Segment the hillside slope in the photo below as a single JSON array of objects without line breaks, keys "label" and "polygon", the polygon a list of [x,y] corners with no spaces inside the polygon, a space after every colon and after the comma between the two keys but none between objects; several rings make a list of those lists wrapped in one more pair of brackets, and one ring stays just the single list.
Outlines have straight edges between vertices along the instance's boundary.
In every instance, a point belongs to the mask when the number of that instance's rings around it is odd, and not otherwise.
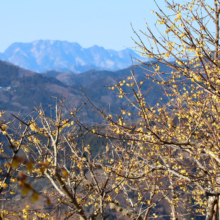
[{"label": "hillside slope", "polygon": [[[104,107],[106,111],[115,114],[120,114],[121,105],[123,106],[127,103],[125,99],[119,99],[117,89],[113,90],[108,88],[121,81],[127,79],[127,77],[131,75],[131,70],[133,70],[138,81],[146,79],[145,78],[146,71],[149,71],[152,67],[145,69],[137,66],[117,71],[101,71],[93,70],[85,72],[81,74],[75,74],[71,72],[60,72],[52,71],[41,74],[19,68],[19,67],[6,62],[0,61],[0,110],[4,110],[15,113],[20,111],[24,115],[29,113],[33,110],[35,106],[39,106],[40,104],[48,111],[50,110],[50,106],[54,106],[55,102],[55,97],[61,98],[65,97],[69,106],[74,107],[79,107],[86,99],[84,93],[98,108],[103,109]],[[159,85],[154,83],[150,79],[143,84],[142,89],[145,93],[147,105],[154,105],[162,95],[163,90]],[[95,114],[87,107],[82,110],[83,120],[90,122],[96,122],[102,120],[95,118]],[[130,93],[131,100],[135,101],[134,97],[132,97],[132,90],[136,87],[128,87],[124,86],[124,90],[126,93]],[[129,109],[132,106],[126,105],[125,108]]]}]

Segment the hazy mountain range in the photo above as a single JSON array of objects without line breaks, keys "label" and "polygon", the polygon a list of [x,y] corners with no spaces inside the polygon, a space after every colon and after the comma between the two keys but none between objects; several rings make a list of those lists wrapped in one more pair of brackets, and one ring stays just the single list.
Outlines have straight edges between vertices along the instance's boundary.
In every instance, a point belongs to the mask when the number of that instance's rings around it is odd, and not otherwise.
[{"label": "hazy mountain range", "polygon": [[[66,97],[73,108],[74,107],[79,107],[85,98],[82,92],[83,91],[87,94],[88,98],[100,108],[104,108],[114,114],[120,114],[121,105],[123,106],[126,99],[122,99],[118,98],[117,90],[113,91],[107,87],[113,85],[118,81],[125,80],[131,75],[131,70],[133,70],[138,81],[145,79],[145,75],[148,70],[152,70],[152,67],[146,66],[145,71],[142,67],[135,66],[116,71],[99,70],[92,70],[79,74],[75,74],[71,72],[65,72],[49,71],[42,74],[36,73],[32,71],[26,70],[4,61],[0,61],[0,110],[4,110],[15,114],[21,111],[23,116],[31,112],[35,106],[39,106],[41,104],[43,108],[48,110],[49,112],[50,106],[54,106],[55,102],[55,97]],[[146,100],[148,105],[154,105],[158,101],[162,94],[160,85],[152,82],[152,80],[147,80],[142,86],[142,90],[146,92]],[[93,112],[86,106],[82,112],[84,120],[92,122],[97,122]],[[124,86],[124,91],[131,94],[134,87]],[[162,65],[161,68],[166,72],[170,71],[166,66]]]},{"label": "hazy mountain range", "polygon": [[96,45],[89,48],[85,48],[81,47],[78,43],[72,43],[65,41],[40,40],[29,43],[13,43],[6,49],[4,53],[0,53],[0,60],[6,61],[17,65],[22,68],[30,70],[36,72],[43,72],[51,70],[61,71],[62,72],[67,71],[71,71],[75,73],[79,73],[87,71],[92,69],[101,70],[109,70],[113,71],[126,68],[132,65],[132,61],[131,57],[134,57],[138,59],[143,60],[143,58],[141,57],[131,49],[126,49],[119,51],[105,49]]}]

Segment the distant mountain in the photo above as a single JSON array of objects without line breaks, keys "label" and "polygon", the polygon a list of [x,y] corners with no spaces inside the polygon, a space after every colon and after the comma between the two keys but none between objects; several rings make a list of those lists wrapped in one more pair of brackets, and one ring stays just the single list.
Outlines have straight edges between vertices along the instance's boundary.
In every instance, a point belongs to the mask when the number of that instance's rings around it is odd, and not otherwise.
[{"label": "distant mountain", "polygon": [[85,72],[91,69],[102,70],[110,70],[112,71],[126,68],[132,65],[132,61],[131,56],[142,60],[144,59],[130,49],[125,49],[121,51],[109,50],[95,45],[95,46],[88,48],[83,48],[77,43],[72,43],[65,41],[40,40],[29,43],[14,43],[7,48],[4,53],[0,53],[0,59],[17,65],[22,68],[30,70],[36,72],[43,72],[51,70],[62,71],[71,71],[77,73]]},{"label": "distant mountain", "polygon": [[[0,110],[4,110],[15,113],[20,112],[24,115],[31,112],[34,107],[42,104],[43,108],[48,108],[48,105],[54,104],[54,97],[58,97],[66,94],[69,92],[68,87],[61,82],[54,78],[49,78],[45,76],[35,73],[31,71],[22,69],[12,64],[0,60]],[[78,87],[76,90],[72,88],[70,92],[73,97],[72,102],[75,98],[79,100],[79,92]]]},{"label": "distant mountain", "polygon": [[[106,112],[111,111],[112,114],[120,114],[120,109],[125,103],[126,99],[122,99],[118,98],[117,90],[113,91],[108,89],[108,86],[112,86],[118,81],[124,80],[131,75],[131,70],[133,70],[138,81],[146,78],[146,72],[153,69],[145,65],[145,69],[135,66],[116,71],[112,71],[102,70],[103,71],[92,70],[79,74],[75,74],[71,72],[66,72],[50,71],[40,74],[20,68],[19,67],[4,61],[0,61],[0,110],[4,110],[9,113],[11,112],[15,114],[19,112],[24,116],[32,111],[35,106],[43,105],[41,106],[48,111],[50,110],[50,106],[54,106],[55,102],[55,97],[65,97],[68,99],[68,103],[73,107],[79,107],[85,99],[85,97],[82,92],[83,90],[92,102],[100,109],[105,108]],[[147,105],[154,105],[162,95],[161,86],[149,80],[142,85],[142,90],[146,92],[146,99]],[[93,112],[86,106],[82,112],[84,121],[91,122],[101,122],[95,116]],[[123,90],[127,93],[132,93],[132,89],[136,87],[128,87],[124,86]],[[160,67],[166,72],[170,71],[165,65]],[[132,108],[128,106],[125,108]]]},{"label": "distant mountain", "polygon": [[[149,79],[146,81],[146,73],[151,74],[154,70],[150,63],[144,63],[147,65],[140,66],[134,66],[127,68],[115,71],[101,70],[91,70],[78,74],[69,71],[65,72],[53,71],[48,71],[41,74],[49,77],[55,78],[64,84],[70,87],[75,86],[81,86],[91,100],[95,100],[96,98],[97,104],[101,107],[108,105],[111,107],[111,111],[116,112],[120,107],[120,102],[124,103],[125,99],[120,99],[116,93],[108,89],[108,87],[116,84],[121,81],[126,80],[128,76],[131,76],[131,71],[133,71],[137,81],[145,81],[145,82],[142,86],[142,91],[146,99],[147,105],[154,106],[159,99],[163,96],[164,103],[167,101],[167,97],[164,96],[164,90],[161,86]],[[160,66],[160,70],[166,73],[170,73],[171,69],[163,64],[157,64]],[[130,87],[124,86],[123,88],[124,92],[128,93],[133,94],[133,89],[136,89],[136,87]]]}]

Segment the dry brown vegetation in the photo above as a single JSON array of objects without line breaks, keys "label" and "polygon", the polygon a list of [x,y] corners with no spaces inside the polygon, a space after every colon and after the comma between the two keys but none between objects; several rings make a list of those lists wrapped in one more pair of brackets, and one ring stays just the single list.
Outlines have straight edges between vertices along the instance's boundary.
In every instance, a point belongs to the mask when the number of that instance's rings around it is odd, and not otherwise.
[{"label": "dry brown vegetation", "polygon": [[[66,106],[64,101],[58,101],[50,114],[46,114],[43,108],[36,108],[34,113],[23,119],[14,116],[14,120],[5,119],[0,125],[1,135],[1,182],[0,191],[2,198],[7,198],[12,201],[22,190],[20,195],[29,197],[35,205],[43,209],[36,212],[33,205],[19,210],[13,206],[2,211],[1,218],[9,218],[13,215],[26,219],[35,216],[36,218],[57,219],[132,219],[143,220],[155,218],[166,219],[190,219],[191,217],[211,220],[218,219],[220,207],[220,183],[219,179],[220,171],[220,128],[220,92],[219,25],[220,1],[213,1],[195,0],[182,5],[166,1],[168,7],[171,11],[170,15],[165,14],[159,6],[156,14],[158,18],[157,24],[165,26],[165,30],[158,39],[147,25],[148,32],[141,37],[135,32],[138,40],[134,42],[144,55],[152,59],[150,64],[153,68],[152,72],[146,74],[145,80],[137,81],[133,72],[128,78],[108,87],[124,100],[120,115],[111,115],[109,110],[97,108],[86,95],[81,107],[70,108]],[[163,95],[155,106],[149,106],[145,99],[146,93],[141,88],[148,80],[152,80],[163,88]],[[87,125],[81,121],[84,107],[89,109],[103,120],[101,125]],[[38,181],[42,181],[49,188],[43,191],[37,188]],[[160,64],[166,65],[170,71],[165,73],[160,70]],[[166,60],[171,57],[175,58],[175,63]],[[147,44],[144,43],[144,37],[147,37]],[[214,25],[216,30],[208,29]],[[4,118],[4,111],[0,115]]]}]

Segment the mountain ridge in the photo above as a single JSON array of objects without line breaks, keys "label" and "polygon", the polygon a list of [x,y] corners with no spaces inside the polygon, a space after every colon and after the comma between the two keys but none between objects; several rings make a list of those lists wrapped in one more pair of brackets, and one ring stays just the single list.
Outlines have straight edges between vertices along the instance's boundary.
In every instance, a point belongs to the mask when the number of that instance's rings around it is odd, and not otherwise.
[{"label": "mountain ridge", "polygon": [[74,42],[72,43],[67,41],[51,40],[39,40],[28,43],[22,43],[16,42],[10,45],[4,52],[5,53],[0,53],[0,59],[17,65],[22,68],[30,70],[36,72],[45,72],[50,70],[54,70],[63,72],[70,71],[75,73],[79,73],[87,71],[91,69],[104,70],[109,70],[113,71],[126,68],[132,65],[132,56],[140,60],[144,59],[136,53],[131,49],[127,48],[121,51],[117,51],[110,49],[106,49],[102,47],[95,45],[91,47],[87,48],[82,48],[79,43]]},{"label": "mountain ridge", "polygon": [[[79,74],[75,74],[71,72],[59,72],[53,71],[40,74],[28,70],[22,69],[15,65],[4,61],[0,61],[0,110],[15,114],[19,112],[24,116],[32,111],[34,107],[41,105],[46,111],[50,111],[51,106],[55,104],[55,97],[68,99],[68,103],[72,106],[78,107],[85,102],[86,98],[84,94],[100,109],[102,109],[108,106],[107,113],[109,110],[113,114],[120,114],[120,106],[124,105],[127,99],[119,99],[117,92],[108,89],[116,83],[122,80],[126,80],[131,74],[130,70],[133,70],[138,82],[146,78],[146,71],[151,70],[152,67],[147,67],[147,69],[137,66],[130,67],[122,70],[114,71],[100,70],[102,71],[92,70]],[[144,91],[150,90],[146,93],[146,100],[149,105],[154,105],[158,101],[162,94],[160,91],[161,87],[157,84],[152,85],[153,81],[149,80],[141,86]],[[86,106],[81,113],[83,114],[83,120],[93,123],[102,119],[94,119],[94,114]],[[130,94],[132,93],[131,88],[125,86],[124,91]],[[165,68],[162,65],[161,68]]]}]

